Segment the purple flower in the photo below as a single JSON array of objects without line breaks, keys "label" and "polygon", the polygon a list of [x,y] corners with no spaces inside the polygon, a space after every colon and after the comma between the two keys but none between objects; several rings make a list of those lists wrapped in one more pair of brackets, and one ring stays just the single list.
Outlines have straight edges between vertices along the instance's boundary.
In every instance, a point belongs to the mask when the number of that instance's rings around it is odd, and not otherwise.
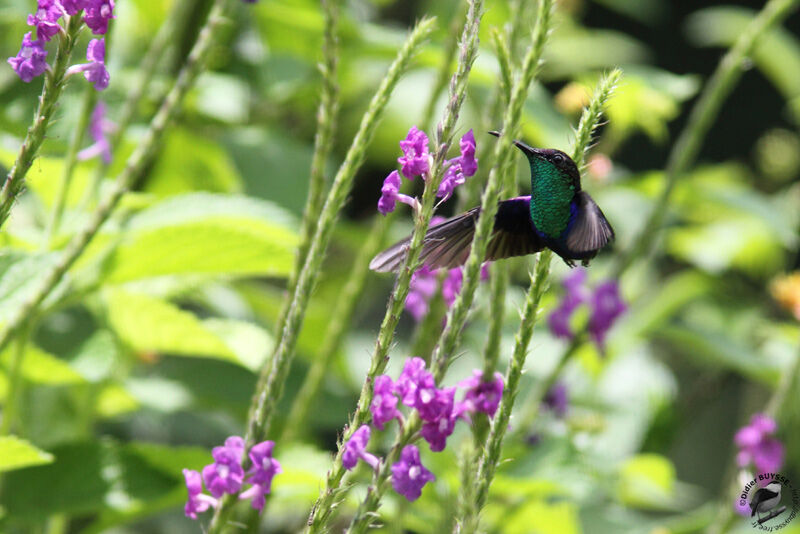
[{"label": "purple flower", "polygon": [[54,0],[38,0],[38,8],[35,14],[30,14],[27,18],[27,24],[36,28],[37,38],[42,41],[47,42],[63,28],[57,22],[63,14],[61,6]]},{"label": "purple flower", "polygon": [[777,472],[783,464],[784,454],[784,447],[777,438],[770,436],[777,431],[777,425],[774,419],[762,413],[756,413],[751,417],[750,424],[740,429],[734,437],[734,442],[740,448],[737,457],[737,462],[741,468],[752,463],[758,473],[766,473]]},{"label": "purple flower", "polygon": [[252,486],[240,494],[239,498],[243,500],[250,499],[252,507],[257,510],[262,511],[265,503],[265,495],[270,493],[272,480],[276,474],[281,473],[282,469],[280,463],[272,457],[272,451],[274,447],[274,441],[265,441],[255,445],[250,449],[249,456],[252,466],[248,472],[249,477],[247,481]]},{"label": "purple flower", "polygon": [[114,5],[114,0],[85,0],[85,12],[84,21],[94,34],[99,35],[107,33],[109,21],[115,17],[113,13]]},{"label": "purple flower", "polygon": [[91,62],[89,63],[71,66],[67,71],[67,75],[71,75],[82,71],[87,81],[94,84],[95,89],[99,91],[103,90],[108,87],[110,76],[105,65],[105,44],[103,39],[92,39],[89,43],[87,49],[87,59]]},{"label": "purple flower", "polygon": [[464,184],[467,177],[474,175],[477,170],[477,159],[475,159],[475,141],[473,131],[469,130],[460,140],[460,145],[461,155],[446,162],[447,168],[444,176],[437,192],[437,197],[447,200],[452,194],[456,187]]},{"label": "purple flower", "polygon": [[461,267],[450,269],[447,277],[444,280],[442,284],[442,296],[448,308],[452,306],[461,290],[463,281],[463,272]]},{"label": "purple flower", "polygon": [[374,383],[373,398],[370,408],[373,417],[372,422],[379,430],[384,430],[384,424],[396,418],[400,417],[400,413],[397,408],[398,400],[394,393],[394,384],[391,378],[387,375],[381,375],[376,378]]},{"label": "purple flower", "polygon": [[584,285],[586,277],[586,272],[583,268],[579,268],[572,271],[562,282],[562,284],[566,291],[564,296],[560,304],[552,313],[548,319],[548,323],[553,336],[571,339],[575,336],[571,329],[569,322],[573,312],[583,303],[588,299],[587,291]]},{"label": "purple flower", "polygon": [[403,175],[410,179],[418,175],[423,175],[429,171],[428,136],[422,131],[417,129],[416,126],[412,126],[408,133],[406,138],[399,143],[404,155],[397,160],[401,165],[401,170]]},{"label": "purple flower", "polygon": [[197,514],[204,512],[210,507],[217,507],[218,500],[210,496],[202,493],[202,482],[200,473],[196,471],[187,469],[183,469],[183,473],[185,478],[188,495],[188,499],[184,509],[185,516],[193,519],[197,519]]},{"label": "purple flower", "polygon": [[424,422],[420,432],[422,437],[429,443],[431,452],[439,452],[445,449],[446,443],[446,439],[454,432],[455,423],[457,418],[451,406],[451,412],[448,416],[442,417],[437,421],[433,422],[428,421]]},{"label": "purple flower", "polygon": [[495,413],[503,394],[504,386],[504,381],[502,375],[498,372],[494,372],[494,379],[489,381],[483,381],[483,371],[476,369],[473,372],[473,376],[460,382],[458,385],[467,389],[465,396],[458,409],[459,414],[466,412],[467,413],[479,412],[487,414],[491,418]]},{"label": "purple flower", "polygon": [[114,124],[106,118],[106,105],[101,99],[97,103],[92,113],[89,128],[90,135],[94,139],[95,143],[77,153],[77,159],[81,160],[85,160],[99,155],[106,164],[111,162],[111,156],[110,144],[105,134],[114,129]]},{"label": "purple flower", "polygon": [[490,274],[489,270],[489,266],[491,262],[487,262],[482,264],[480,274],[480,279],[483,283],[489,279]]},{"label": "purple flower", "polygon": [[612,279],[597,286],[590,302],[592,310],[592,314],[590,318],[588,328],[591,336],[598,347],[603,348],[607,333],[616,320],[625,310],[626,306],[620,295],[618,283]]},{"label": "purple flower", "polygon": [[436,292],[438,283],[436,271],[432,271],[424,265],[412,275],[412,277],[409,288],[409,292],[406,298],[405,308],[417,322],[421,321],[428,313],[430,300]]},{"label": "purple flower", "polygon": [[413,408],[416,397],[416,391],[421,382],[433,381],[432,375],[425,370],[425,361],[421,358],[417,357],[413,357],[406,361],[402,371],[394,385],[394,391],[401,397],[403,404]]},{"label": "purple flower", "polygon": [[567,410],[569,401],[568,390],[565,384],[561,382],[556,382],[546,393],[542,401],[542,406],[546,409],[551,410],[556,417],[563,418]]},{"label": "purple flower", "polygon": [[391,212],[396,208],[396,202],[399,201],[413,207],[418,206],[418,202],[415,198],[399,193],[399,189],[401,184],[401,180],[397,170],[391,172],[384,181],[381,191],[381,196],[378,202],[378,210],[381,214],[386,215]]},{"label": "purple flower", "polygon": [[44,73],[48,66],[46,62],[47,51],[44,48],[44,44],[42,40],[31,41],[31,32],[27,32],[23,38],[21,49],[16,56],[8,58],[8,62],[23,82],[28,83],[34,78]]},{"label": "purple flower", "polygon": [[423,421],[432,422],[437,422],[444,418],[449,418],[453,412],[455,391],[455,388],[448,388],[440,389],[436,387],[433,377],[430,373],[426,373],[422,380],[417,384],[413,406],[418,412]]},{"label": "purple flower", "polygon": [[395,491],[404,496],[410,501],[416,500],[421,494],[423,486],[428,482],[435,480],[435,476],[422,465],[418,448],[413,445],[407,445],[402,449],[400,460],[391,466],[392,476],[392,484]]},{"label": "purple flower", "polygon": [[66,13],[70,15],[74,15],[83,10],[85,6],[86,0],[59,0]]},{"label": "purple flower", "polygon": [[225,493],[235,494],[240,490],[244,479],[244,471],[241,465],[241,461],[244,448],[244,443],[241,437],[234,436],[227,439],[224,446],[216,447],[212,450],[212,455],[215,461],[203,468],[202,475],[207,488],[214,497],[219,498]]},{"label": "purple flower", "polygon": [[363,460],[374,469],[377,469],[379,462],[378,458],[365,450],[371,433],[369,425],[363,425],[355,431],[345,445],[345,450],[342,457],[342,465],[348,470],[353,469],[357,464],[359,458]]}]

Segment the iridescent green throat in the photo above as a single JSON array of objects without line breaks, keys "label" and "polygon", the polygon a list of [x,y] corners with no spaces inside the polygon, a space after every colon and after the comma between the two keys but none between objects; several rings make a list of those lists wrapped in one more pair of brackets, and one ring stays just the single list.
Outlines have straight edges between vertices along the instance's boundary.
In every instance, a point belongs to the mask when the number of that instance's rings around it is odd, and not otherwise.
[{"label": "iridescent green throat", "polygon": [[530,207],[532,219],[537,229],[548,236],[555,238],[561,235],[568,223],[570,215],[570,204],[575,194],[574,187],[569,180],[562,176],[559,170],[549,162],[538,158],[530,158],[531,174],[531,198]]}]

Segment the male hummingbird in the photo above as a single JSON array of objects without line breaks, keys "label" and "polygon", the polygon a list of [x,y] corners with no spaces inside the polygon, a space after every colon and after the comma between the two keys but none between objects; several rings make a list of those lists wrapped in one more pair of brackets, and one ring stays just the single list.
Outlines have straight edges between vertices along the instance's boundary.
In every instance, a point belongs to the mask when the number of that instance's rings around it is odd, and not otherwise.
[{"label": "male hummingbird", "polygon": [[[492,260],[535,253],[547,247],[560,256],[568,266],[575,267],[574,260],[580,260],[584,266],[614,237],[614,232],[601,210],[588,193],[581,190],[580,174],[574,161],[561,150],[533,148],[516,139],[515,144],[527,157],[531,171],[531,195],[500,201],[485,259]],[[476,207],[461,215],[452,218],[429,228],[424,238],[420,259],[423,265],[431,269],[456,267],[465,263],[469,253],[480,208]],[[370,263],[370,269],[380,272],[396,272],[403,263],[411,237],[397,243],[375,256]],[[493,135],[499,136],[498,132],[489,132]]]}]

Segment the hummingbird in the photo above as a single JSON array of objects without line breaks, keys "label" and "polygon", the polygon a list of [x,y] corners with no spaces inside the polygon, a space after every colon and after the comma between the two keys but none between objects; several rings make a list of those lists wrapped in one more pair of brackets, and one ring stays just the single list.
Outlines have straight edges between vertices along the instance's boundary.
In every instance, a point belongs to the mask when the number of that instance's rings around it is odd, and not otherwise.
[{"label": "hummingbird", "polygon": [[[531,194],[500,201],[494,221],[493,231],[487,248],[485,260],[496,260],[535,253],[547,247],[560,256],[569,267],[574,267],[576,259],[586,266],[607,243],[614,239],[614,231],[601,210],[588,193],[581,190],[580,173],[574,161],[561,150],[533,148],[516,139],[514,143],[527,158],[531,173]],[[467,212],[430,227],[425,235],[420,258],[422,265],[430,269],[457,267],[465,263],[470,251],[476,224],[481,208],[475,207]],[[376,255],[368,266],[375,272],[396,272],[403,263],[411,238],[407,237]],[[499,136],[499,132],[491,131],[492,135]]]}]

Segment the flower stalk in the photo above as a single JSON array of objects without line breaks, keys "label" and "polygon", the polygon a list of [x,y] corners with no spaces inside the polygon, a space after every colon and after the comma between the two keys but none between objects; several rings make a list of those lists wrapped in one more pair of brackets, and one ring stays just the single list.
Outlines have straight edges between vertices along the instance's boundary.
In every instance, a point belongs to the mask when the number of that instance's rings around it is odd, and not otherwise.
[{"label": "flower stalk", "polygon": [[46,73],[43,89],[39,99],[39,104],[32,124],[28,130],[16,160],[7,176],[0,192],[0,228],[6,222],[17,197],[22,191],[24,187],[24,179],[40,149],[59,99],[67,81],[66,73],[72,55],[72,51],[80,33],[83,24],[80,16],[72,16],[60,37],[55,59],[51,70]]}]

